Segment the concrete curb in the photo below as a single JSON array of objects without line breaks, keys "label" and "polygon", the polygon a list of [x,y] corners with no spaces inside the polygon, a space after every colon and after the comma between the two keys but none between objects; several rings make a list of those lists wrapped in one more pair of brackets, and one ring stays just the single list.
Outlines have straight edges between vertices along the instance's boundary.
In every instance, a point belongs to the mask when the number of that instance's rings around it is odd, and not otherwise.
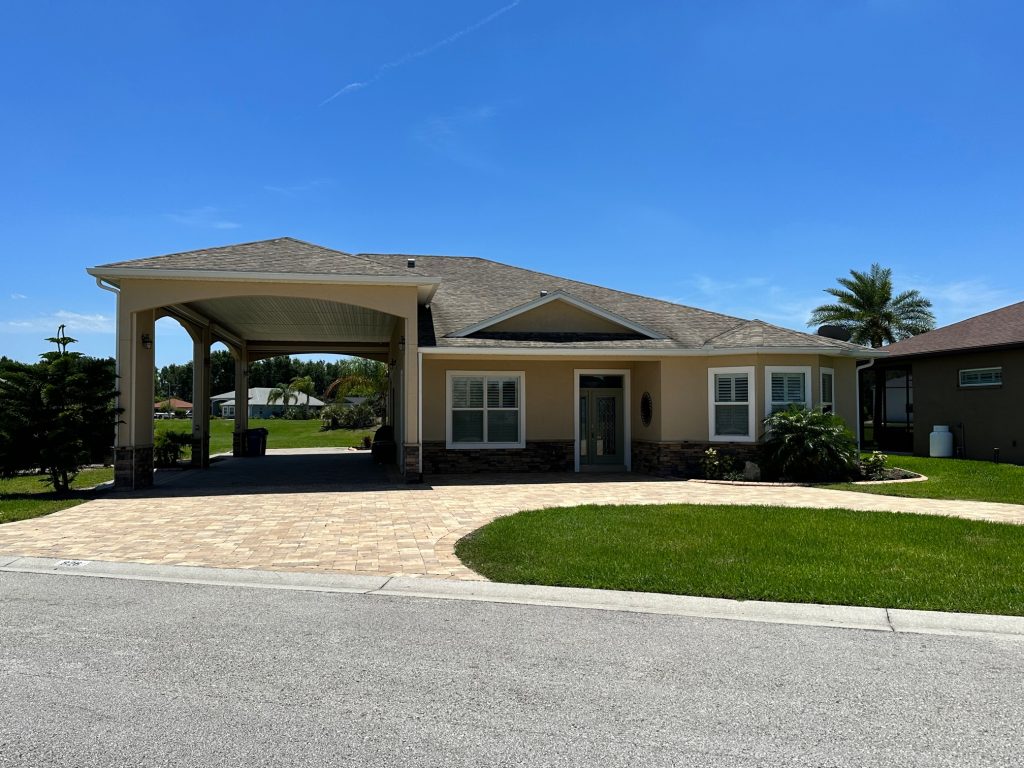
[{"label": "concrete curb", "polygon": [[424,599],[448,599],[666,615],[905,633],[996,637],[1024,641],[1024,617],[969,614],[847,606],[749,601],[620,591],[398,577],[210,568],[10,556],[0,556],[0,572],[30,573],[67,576],[83,576],[219,586],[327,592]]}]

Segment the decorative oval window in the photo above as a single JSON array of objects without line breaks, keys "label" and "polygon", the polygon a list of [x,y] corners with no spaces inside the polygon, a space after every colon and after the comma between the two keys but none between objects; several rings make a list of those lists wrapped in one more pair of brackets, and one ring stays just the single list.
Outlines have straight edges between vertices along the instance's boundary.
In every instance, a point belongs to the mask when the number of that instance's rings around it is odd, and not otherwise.
[{"label": "decorative oval window", "polygon": [[650,425],[653,414],[653,401],[650,393],[645,391],[641,397],[640,410],[641,419],[642,423],[645,427]]}]

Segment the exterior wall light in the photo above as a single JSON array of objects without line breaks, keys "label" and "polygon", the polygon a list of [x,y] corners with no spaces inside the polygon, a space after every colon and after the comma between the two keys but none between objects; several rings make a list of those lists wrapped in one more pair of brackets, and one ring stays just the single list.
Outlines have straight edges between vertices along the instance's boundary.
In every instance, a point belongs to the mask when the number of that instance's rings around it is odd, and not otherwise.
[{"label": "exterior wall light", "polygon": [[153,340],[151,335],[147,333],[143,333],[141,337],[141,343],[143,347],[148,350],[153,348]]}]

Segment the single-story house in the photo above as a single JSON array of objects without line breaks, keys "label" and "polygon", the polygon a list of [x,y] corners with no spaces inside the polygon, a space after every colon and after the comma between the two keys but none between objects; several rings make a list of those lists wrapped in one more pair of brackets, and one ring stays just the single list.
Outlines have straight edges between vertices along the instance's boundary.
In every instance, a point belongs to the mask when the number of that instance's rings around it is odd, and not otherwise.
[{"label": "single-story house", "polygon": [[[1024,356],[1024,301],[903,340],[883,348],[887,354],[864,371],[862,402],[872,402],[874,386],[881,386],[886,421],[878,431],[878,447],[889,450],[907,449],[924,456],[929,454],[929,437],[935,426],[947,426],[953,434],[955,455],[973,459],[1002,461],[1024,464]],[[905,413],[897,412],[902,404]]]},{"label": "single-story house", "polygon": [[[685,475],[710,445],[739,454],[752,452],[762,437],[764,414],[792,403],[830,408],[853,426],[858,414],[856,361],[886,354],[856,344],[717,313],[478,258],[345,253],[287,237],[107,264],[89,270],[101,286],[118,293],[117,326],[123,417],[117,436],[116,479],[119,485],[144,486],[151,482],[152,418],[138,419],[136,401],[152,402],[154,321],[161,316],[175,317],[194,339],[195,401],[209,402],[209,346],[222,341],[235,356],[236,402],[247,396],[249,363],[280,354],[324,352],[357,355],[385,362],[391,371],[387,418],[394,430],[400,471],[413,478],[432,473],[539,471],[581,472],[604,469]],[[200,464],[207,460],[209,406],[194,408],[193,455]],[[235,452],[245,452],[246,412],[235,414]]]},{"label": "single-story house", "polygon": [[[273,388],[265,387],[251,387],[248,391],[248,418],[257,419],[277,418],[284,415],[285,407],[283,400],[279,399],[274,403],[268,402]],[[217,395],[211,396],[211,415],[235,419],[236,392],[227,392]],[[307,407],[311,414],[318,415],[326,403],[315,397],[296,392],[289,395],[288,402],[289,409],[302,410]]]},{"label": "single-story house", "polygon": [[187,411],[192,409],[192,403],[176,398],[173,397],[158,401],[154,405],[154,410],[159,411]]}]

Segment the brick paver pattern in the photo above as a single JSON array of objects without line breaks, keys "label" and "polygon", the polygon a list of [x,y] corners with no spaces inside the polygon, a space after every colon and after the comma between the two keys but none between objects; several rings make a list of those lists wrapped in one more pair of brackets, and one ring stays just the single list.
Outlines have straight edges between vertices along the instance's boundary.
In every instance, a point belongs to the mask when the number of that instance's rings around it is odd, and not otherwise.
[{"label": "brick paver pattern", "polygon": [[905,498],[801,487],[755,486],[660,480],[632,475],[602,476],[572,475],[564,476],[448,477],[425,485],[349,486],[336,490],[319,485],[306,490],[296,486],[283,491],[200,494],[112,494],[48,516],[0,526],[0,554],[175,565],[423,576],[438,578],[481,579],[456,559],[453,547],[460,537],[500,516],[530,509],[588,504],[675,503],[774,505],[939,514],[999,522],[1024,523],[1024,505]]}]

